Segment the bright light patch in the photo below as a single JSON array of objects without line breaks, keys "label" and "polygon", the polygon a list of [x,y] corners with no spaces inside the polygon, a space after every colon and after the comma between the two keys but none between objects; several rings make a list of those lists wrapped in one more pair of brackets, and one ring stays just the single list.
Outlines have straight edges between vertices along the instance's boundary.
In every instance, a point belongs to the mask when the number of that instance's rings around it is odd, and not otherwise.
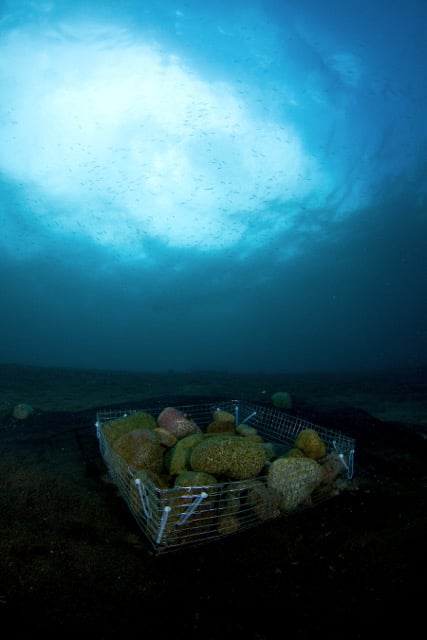
[{"label": "bright light patch", "polygon": [[98,243],[137,250],[145,236],[156,237],[172,246],[208,248],[229,246],[237,242],[253,222],[254,215],[261,215],[269,203],[290,203],[318,192],[326,185],[312,157],[306,153],[296,132],[291,127],[261,116],[250,108],[249,96],[241,95],[227,82],[210,82],[200,77],[180,59],[151,44],[136,44],[122,31],[65,30],[61,36],[56,32],[41,38],[33,34],[13,33],[3,40],[1,49],[4,104],[1,119],[0,167],[8,176],[33,184],[44,199],[62,203],[56,210],[33,203],[39,219],[50,225],[54,222],[64,231],[88,235]]}]

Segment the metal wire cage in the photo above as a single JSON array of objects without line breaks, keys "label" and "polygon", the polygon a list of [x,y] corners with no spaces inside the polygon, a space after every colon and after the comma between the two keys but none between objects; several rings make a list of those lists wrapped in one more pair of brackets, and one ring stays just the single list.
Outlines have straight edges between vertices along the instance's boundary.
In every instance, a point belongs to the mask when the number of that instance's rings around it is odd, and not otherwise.
[{"label": "metal wire cage", "polygon": [[[223,481],[207,486],[175,487],[165,489],[158,487],[144,471],[134,469],[112,448],[104,434],[103,426],[109,421],[131,415],[137,411],[111,411],[98,411],[96,425],[101,455],[113,480],[142,531],[158,553],[177,549],[183,546],[207,542],[248,529],[271,519],[286,515],[280,502],[278,492],[267,485],[267,472],[249,480]],[[342,462],[342,472],[334,482],[317,488],[299,505],[298,509],[314,505],[339,493],[353,476],[355,440],[340,433],[326,429],[277,409],[264,407],[245,401],[232,400],[217,404],[205,403],[175,406],[197,424],[203,431],[211,421],[213,412],[217,410],[225,411],[235,414],[235,424],[245,424],[253,427],[264,440],[282,452],[293,447],[297,435],[304,429],[315,429],[323,441],[328,452],[335,452]],[[154,416],[159,413],[159,407],[140,409]]]}]

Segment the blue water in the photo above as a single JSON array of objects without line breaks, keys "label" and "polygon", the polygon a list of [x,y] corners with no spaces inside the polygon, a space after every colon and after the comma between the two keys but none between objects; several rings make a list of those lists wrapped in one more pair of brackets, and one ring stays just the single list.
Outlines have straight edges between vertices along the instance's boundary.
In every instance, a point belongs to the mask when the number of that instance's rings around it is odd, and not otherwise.
[{"label": "blue water", "polygon": [[334,0],[232,1],[35,1],[12,0],[0,3],[0,362],[72,367],[141,370],[318,371],[422,366],[427,364],[427,170],[427,3],[423,0]]}]

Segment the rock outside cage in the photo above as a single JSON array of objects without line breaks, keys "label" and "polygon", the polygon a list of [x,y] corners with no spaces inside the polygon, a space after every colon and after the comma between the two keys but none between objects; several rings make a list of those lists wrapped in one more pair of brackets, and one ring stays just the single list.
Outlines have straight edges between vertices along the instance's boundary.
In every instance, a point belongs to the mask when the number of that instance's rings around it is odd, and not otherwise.
[{"label": "rock outside cage", "polygon": [[[206,403],[177,406],[172,410],[180,412],[196,427],[197,432],[184,438],[168,448],[162,443],[158,447],[173,474],[156,473],[144,467],[135,468],[117,451],[109,434],[114,433],[116,426],[142,412],[153,423],[144,431],[153,431],[157,435],[143,433],[144,439],[156,446],[162,429],[155,428],[159,408],[148,408],[137,411],[102,411],[97,414],[96,426],[101,455],[113,480],[142,531],[157,553],[175,550],[187,545],[204,543],[251,528],[267,521],[319,503],[338,494],[349,485],[353,476],[355,441],[351,438],[275,409],[261,406],[248,402],[228,401],[219,405]],[[224,433],[209,433],[213,417],[233,416],[233,427],[225,428]],[[315,436],[323,449],[318,455],[304,450],[304,444],[294,445],[308,436],[308,447]],[[232,472],[240,462],[236,453],[240,448],[244,453],[245,467]],[[224,466],[218,470],[218,457],[214,459],[213,452],[223,454]],[[263,456],[260,463],[260,450]]]}]

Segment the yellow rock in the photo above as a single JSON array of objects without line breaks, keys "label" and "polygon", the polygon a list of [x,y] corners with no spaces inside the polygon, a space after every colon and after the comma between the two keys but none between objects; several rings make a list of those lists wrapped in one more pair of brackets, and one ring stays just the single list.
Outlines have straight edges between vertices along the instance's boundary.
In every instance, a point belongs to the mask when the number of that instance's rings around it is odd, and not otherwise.
[{"label": "yellow rock", "polygon": [[153,429],[157,427],[157,424],[154,417],[147,413],[142,411],[141,411],[116,419],[107,421],[103,425],[103,430],[106,438],[111,445],[121,436],[131,431],[138,429]]},{"label": "yellow rock", "polygon": [[209,434],[214,433],[234,433],[235,429],[234,428],[234,422],[215,420],[207,426],[206,432]]},{"label": "yellow rock", "polygon": [[212,416],[212,420],[218,422],[229,422],[233,424],[234,426],[235,422],[235,418],[233,414],[229,412],[220,410],[218,410],[213,412]]},{"label": "yellow rock", "polygon": [[296,438],[294,445],[303,452],[306,456],[315,460],[322,458],[326,455],[326,447],[317,432],[313,429],[308,428],[301,431]]},{"label": "yellow rock", "polygon": [[300,449],[296,447],[293,447],[280,457],[303,457],[305,456],[304,452]]}]

